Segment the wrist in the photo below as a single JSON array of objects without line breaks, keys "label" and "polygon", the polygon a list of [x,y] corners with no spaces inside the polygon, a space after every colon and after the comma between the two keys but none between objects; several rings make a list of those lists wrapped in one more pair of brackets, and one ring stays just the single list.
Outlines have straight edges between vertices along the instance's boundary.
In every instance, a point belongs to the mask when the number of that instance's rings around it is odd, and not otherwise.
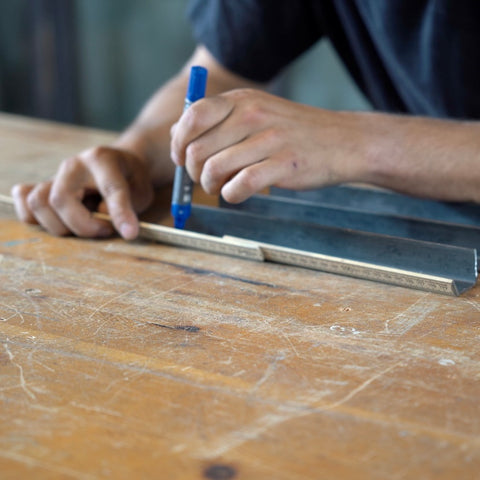
[{"label": "wrist", "polygon": [[114,141],[113,146],[119,149],[128,151],[134,154],[148,169],[150,171],[152,160],[149,154],[148,140],[145,135],[140,132],[136,132],[134,128],[130,128],[125,131]]},{"label": "wrist", "polygon": [[169,132],[166,128],[164,133],[158,129],[154,131],[149,130],[145,131],[134,125],[122,133],[114,143],[114,147],[132,152],[142,162],[150,177],[152,182],[156,186],[162,186],[172,181],[174,168],[169,156],[169,142],[162,142],[167,144],[163,145],[161,141],[162,138],[169,138]]},{"label": "wrist", "polygon": [[403,143],[399,140],[401,130],[396,124],[398,120],[397,116],[382,113],[370,112],[354,112],[353,114],[356,118],[358,135],[357,140],[358,168],[357,175],[360,182],[376,185],[381,187],[389,184],[391,178],[398,176],[396,161],[398,161],[396,153],[399,144]]},{"label": "wrist", "polygon": [[382,156],[378,151],[381,147],[378,141],[379,134],[376,130],[377,119],[373,117],[375,113],[365,112],[338,111],[334,112],[334,116],[330,118],[330,125],[332,129],[333,149],[331,153],[333,158],[331,176],[332,183],[375,183],[375,179],[379,174],[379,160]]}]

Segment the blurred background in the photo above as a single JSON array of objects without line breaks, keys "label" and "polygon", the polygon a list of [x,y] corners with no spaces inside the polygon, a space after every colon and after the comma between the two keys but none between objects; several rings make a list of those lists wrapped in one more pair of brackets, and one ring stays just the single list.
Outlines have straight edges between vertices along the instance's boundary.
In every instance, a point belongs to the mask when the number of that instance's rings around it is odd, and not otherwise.
[{"label": "blurred background", "polygon": [[[192,52],[194,45],[185,11],[188,0],[2,0],[0,4],[0,111],[8,112],[113,130],[122,130],[131,122],[143,104],[157,88],[180,68]],[[351,80],[327,41],[322,41],[286,69],[275,82],[276,92],[296,101],[332,109],[368,110],[370,106]]]}]

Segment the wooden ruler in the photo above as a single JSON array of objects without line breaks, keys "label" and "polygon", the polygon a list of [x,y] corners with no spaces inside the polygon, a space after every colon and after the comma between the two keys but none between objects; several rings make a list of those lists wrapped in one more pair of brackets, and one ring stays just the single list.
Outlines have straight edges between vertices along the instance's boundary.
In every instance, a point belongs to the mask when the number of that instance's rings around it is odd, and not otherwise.
[{"label": "wooden ruler", "polygon": [[[140,238],[147,239],[166,244],[234,256],[257,261],[268,261],[313,269],[338,274],[365,279],[427,291],[449,295],[458,295],[475,284],[476,271],[470,282],[460,282],[456,279],[444,277],[368,263],[301,250],[248,240],[227,235],[220,237],[144,222],[140,222]],[[13,211],[13,199],[0,193],[0,203],[5,211]],[[96,212],[92,215],[102,220],[111,221],[108,215]]]},{"label": "wooden ruler", "polygon": [[10,197],[2,194],[0,194],[0,212],[8,214],[10,214],[14,213],[14,203],[13,198]]}]

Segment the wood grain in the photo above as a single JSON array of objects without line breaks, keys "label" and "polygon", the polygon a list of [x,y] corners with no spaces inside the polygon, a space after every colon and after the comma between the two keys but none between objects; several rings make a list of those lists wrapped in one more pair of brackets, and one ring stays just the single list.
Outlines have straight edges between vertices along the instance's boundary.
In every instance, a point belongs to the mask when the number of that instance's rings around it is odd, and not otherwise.
[{"label": "wood grain", "polygon": [[[125,242],[117,238],[95,241],[70,237],[56,238],[5,215],[0,220],[0,478],[77,479],[117,478],[214,479],[430,479],[475,478],[480,468],[480,287],[454,298],[302,269],[155,244],[145,241]],[[113,138],[108,134],[0,115],[0,146],[4,159],[1,163],[0,192],[7,195],[12,184],[24,178],[32,182],[54,172],[56,163],[76,150]]]}]

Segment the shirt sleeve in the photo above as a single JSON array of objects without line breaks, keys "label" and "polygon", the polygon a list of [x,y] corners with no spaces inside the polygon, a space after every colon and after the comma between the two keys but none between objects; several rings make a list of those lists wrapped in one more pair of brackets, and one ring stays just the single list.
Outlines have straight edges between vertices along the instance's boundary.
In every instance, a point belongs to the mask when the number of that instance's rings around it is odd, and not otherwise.
[{"label": "shirt sleeve", "polygon": [[227,69],[246,78],[256,81],[263,82],[270,80],[283,68],[322,37],[322,23],[310,0],[190,0],[187,13],[192,25],[194,37],[198,43],[204,45],[215,58]]}]

